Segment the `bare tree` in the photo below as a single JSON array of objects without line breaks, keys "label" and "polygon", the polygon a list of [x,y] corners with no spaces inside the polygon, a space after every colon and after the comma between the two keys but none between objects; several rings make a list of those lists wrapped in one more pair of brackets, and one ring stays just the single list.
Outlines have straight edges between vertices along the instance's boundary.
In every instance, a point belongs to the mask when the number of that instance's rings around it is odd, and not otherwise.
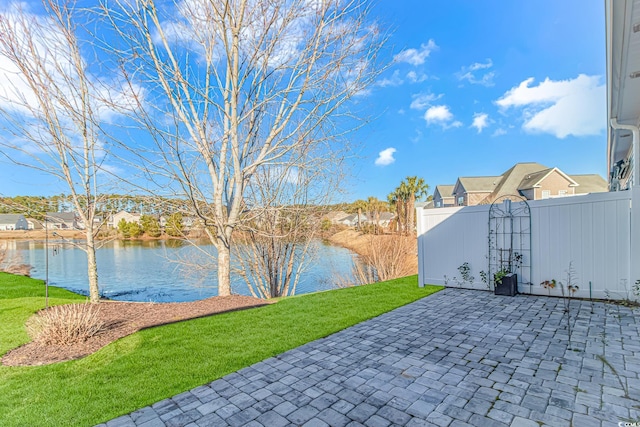
[{"label": "bare tree", "polygon": [[72,3],[43,0],[44,14],[35,14],[25,9],[25,3],[13,3],[7,8],[0,11],[0,111],[0,125],[4,129],[0,135],[0,152],[13,163],[46,173],[64,183],[70,194],[70,199],[85,229],[85,243],[78,246],[86,252],[88,263],[89,295],[92,302],[99,302],[99,293],[95,238],[99,229],[96,214],[98,199],[98,180],[104,158],[104,147],[100,137],[100,115],[106,113],[97,102],[101,89],[87,71],[77,27],[78,17]]},{"label": "bare tree", "polygon": [[313,145],[303,145],[291,152],[277,164],[269,166],[261,166],[248,182],[244,198],[247,206],[238,229],[240,238],[233,247],[235,273],[244,279],[252,295],[263,298],[281,297],[295,294],[300,278],[314,259],[318,248],[316,240],[320,229],[322,209],[335,194],[342,177],[339,166],[342,152],[328,153],[323,149],[314,153],[306,151]]},{"label": "bare tree", "polygon": [[140,99],[137,118],[146,125],[156,142],[155,153],[147,152],[145,165],[166,192],[187,199],[191,210],[203,222],[209,238],[217,250],[218,294],[231,294],[230,263],[234,229],[248,226],[243,211],[253,208],[244,199],[254,177],[271,173],[278,164],[286,163],[289,153],[326,150],[328,154],[341,147],[341,137],[354,126],[352,119],[357,118],[350,100],[364,95],[379,73],[377,54],[384,40],[376,23],[368,21],[366,1],[361,0],[182,0],[172,3],[150,0],[103,0],[103,13],[121,39],[108,47],[120,46],[121,65],[131,85],[140,85],[146,88],[145,100]]}]

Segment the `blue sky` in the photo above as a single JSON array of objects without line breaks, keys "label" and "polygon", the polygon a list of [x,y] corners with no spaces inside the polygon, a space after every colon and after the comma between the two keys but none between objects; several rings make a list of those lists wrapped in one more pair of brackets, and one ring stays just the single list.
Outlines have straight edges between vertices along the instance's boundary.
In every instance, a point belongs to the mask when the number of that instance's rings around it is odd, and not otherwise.
[{"label": "blue sky", "polygon": [[[392,63],[368,93],[357,98],[357,108],[374,119],[352,136],[358,148],[353,164],[352,177],[344,182],[347,201],[374,196],[384,199],[406,176],[419,175],[431,186],[430,195],[437,184],[453,184],[458,176],[499,175],[517,162],[537,161],[550,167],[557,166],[568,174],[597,173],[606,176],[606,123],[604,2],[600,0],[484,0],[480,1],[378,0],[373,4],[372,17],[391,32],[383,60]],[[0,159],[0,195],[47,195],[64,192],[65,187],[31,170],[17,168]]]},{"label": "blue sky", "polygon": [[536,161],[551,167],[555,166],[570,174],[598,173],[606,177],[606,99],[604,6],[601,0],[575,1],[497,1],[435,1],[406,0],[399,2],[379,1],[373,10],[393,31],[390,41],[394,63],[385,73],[365,101],[378,118],[355,136],[362,145],[356,169],[357,178],[351,185],[353,199],[372,195],[383,199],[406,175],[422,176],[431,187],[430,195],[437,184],[453,184],[458,176],[499,175],[517,162]]}]

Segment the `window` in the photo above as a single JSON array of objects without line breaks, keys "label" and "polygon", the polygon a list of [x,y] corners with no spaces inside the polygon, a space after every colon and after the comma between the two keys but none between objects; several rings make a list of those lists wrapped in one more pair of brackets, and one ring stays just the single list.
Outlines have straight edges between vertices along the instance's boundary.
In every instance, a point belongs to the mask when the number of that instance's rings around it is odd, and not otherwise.
[{"label": "window", "polygon": [[464,206],[464,196],[459,196],[457,202],[459,207],[460,206]]},{"label": "window", "polygon": [[567,190],[559,190],[558,195],[561,196],[566,196],[567,194]]},{"label": "window", "polygon": [[544,199],[548,199],[550,196],[550,191],[548,190],[542,190],[542,193],[541,198]]},{"label": "window", "polygon": [[439,208],[440,206],[441,208],[441,203],[440,201],[436,201],[435,203],[435,207]]}]

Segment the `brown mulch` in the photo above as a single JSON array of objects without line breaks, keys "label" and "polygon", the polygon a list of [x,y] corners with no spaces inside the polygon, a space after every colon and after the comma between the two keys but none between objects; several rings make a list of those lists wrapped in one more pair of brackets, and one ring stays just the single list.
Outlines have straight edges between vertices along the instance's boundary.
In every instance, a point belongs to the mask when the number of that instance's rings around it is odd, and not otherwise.
[{"label": "brown mulch", "polygon": [[44,345],[34,342],[28,343],[5,354],[1,361],[4,366],[28,366],[43,365],[82,358],[97,351],[111,342],[145,328],[231,311],[261,306],[268,304],[266,300],[245,296],[234,295],[226,297],[214,297],[199,301],[179,303],[148,303],[105,301],[98,304],[99,314],[105,325],[104,330],[86,341],[69,345]]}]

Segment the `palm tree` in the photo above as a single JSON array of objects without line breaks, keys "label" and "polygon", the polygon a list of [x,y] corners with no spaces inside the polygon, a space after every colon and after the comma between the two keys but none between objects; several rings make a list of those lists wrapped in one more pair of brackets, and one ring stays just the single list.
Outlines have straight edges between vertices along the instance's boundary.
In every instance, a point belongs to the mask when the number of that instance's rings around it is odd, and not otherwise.
[{"label": "palm tree", "polygon": [[379,222],[380,218],[380,214],[382,211],[386,211],[386,203],[373,196],[369,196],[367,200],[367,212],[369,220],[373,222],[374,226],[374,234],[379,234],[380,230]]},{"label": "palm tree", "polygon": [[388,195],[388,200],[393,209],[395,207],[396,215],[396,230],[399,234],[406,230],[406,220],[408,197],[408,190],[406,184],[402,182],[393,192]]},{"label": "palm tree", "polygon": [[415,206],[416,200],[420,200],[424,196],[426,196],[429,188],[423,178],[418,178],[416,175],[411,177],[407,177],[403,182],[406,186],[408,195],[407,212],[407,227],[406,232],[409,233],[409,232],[413,233],[415,229]]},{"label": "palm tree", "polygon": [[361,219],[362,211],[367,209],[367,202],[363,200],[358,200],[354,202],[351,205],[349,210],[357,213],[357,229],[360,230],[361,228]]}]

